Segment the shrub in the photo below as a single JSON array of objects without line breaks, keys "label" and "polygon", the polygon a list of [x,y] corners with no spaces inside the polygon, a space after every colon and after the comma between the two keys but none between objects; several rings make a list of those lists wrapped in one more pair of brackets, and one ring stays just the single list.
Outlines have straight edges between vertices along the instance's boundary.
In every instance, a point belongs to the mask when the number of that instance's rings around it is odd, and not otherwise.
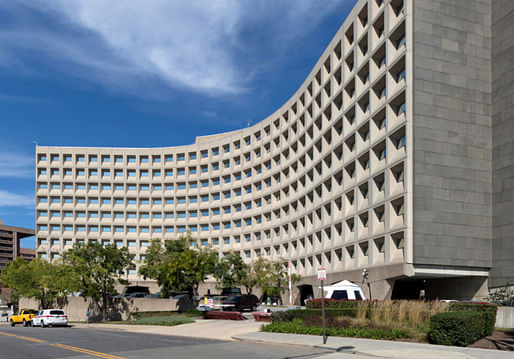
[{"label": "shrub", "polygon": [[457,311],[455,312],[446,312],[437,314],[431,317],[430,322],[430,326],[429,339],[432,343],[446,345],[466,346],[475,342],[488,334],[489,326],[489,322],[494,319],[494,313],[486,311],[482,312],[474,311]]},{"label": "shrub", "polygon": [[[436,301],[429,302],[401,300],[373,301],[356,301],[342,300],[326,299],[325,304],[328,309],[335,309],[346,310],[344,315],[362,319],[369,319],[374,322],[386,324],[399,323],[414,328],[427,321],[433,315],[437,313],[446,311],[448,307],[447,303]],[[317,309],[321,308],[321,299],[316,299],[307,302],[307,308]]]},{"label": "shrub", "polygon": [[450,306],[450,311],[456,311],[454,312],[463,311],[479,312],[484,314],[485,318],[484,336],[491,335],[494,329],[496,319],[496,315],[498,307],[496,304],[477,302],[471,303],[452,303]]},{"label": "shrub", "polygon": [[[291,321],[295,319],[302,319],[308,318],[313,316],[321,318],[322,317],[322,313],[321,309],[296,309],[290,310],[277,312],[273,312],[271,317],[273,322],[287,322]],[[343,316],[348,317],[355,317],[355,311],[346,309],[326,309],[325,314],[326,318],[339,317]]]},{"label": "shrub", "polygon": [[[359,306],[360,303],[366,303],[362,301],[342,300],[330,299],[326,298],[325,301],[325,309],[347,309],[356,310]],[[310,300],[306,302],[306,309],[321,309],[321,298]]]},{"label": "shrub", "polygon": [[[326,328],[326,334],[329,336],[340,336],[366,338],[377,339],[384,339],[393,340],[408,337],[408,331],[399,329],[394,329],[355,327],[330,327]],[[281,322],[276,322],[263,326],[262,330],[266,332],[294,333],[299,334],[322,335],[322,328],[318,326],[307,326],[300,318],[296,318],[291,321]]]},{"label": "shrub", "polygon": [[449,309],[449,311],[466,311],[485,312],[483,311],[494,312],[495,315],[496,314],[498,306],[495,304],[488,303],[484,302],[457,302],[455,303],[451,303]]}]

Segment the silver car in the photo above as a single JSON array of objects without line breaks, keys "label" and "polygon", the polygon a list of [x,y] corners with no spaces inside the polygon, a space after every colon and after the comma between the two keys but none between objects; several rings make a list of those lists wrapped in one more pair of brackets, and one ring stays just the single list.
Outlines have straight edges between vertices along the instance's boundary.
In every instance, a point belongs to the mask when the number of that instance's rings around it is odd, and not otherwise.
[{"label": "silver car", "polygon": [[59,309],[46,309],[38,312],[36,316],[33,317],[32,322],[32,326],[38,326],[42,327],[53,326],[68,326],[68,318],[63,310]]}]

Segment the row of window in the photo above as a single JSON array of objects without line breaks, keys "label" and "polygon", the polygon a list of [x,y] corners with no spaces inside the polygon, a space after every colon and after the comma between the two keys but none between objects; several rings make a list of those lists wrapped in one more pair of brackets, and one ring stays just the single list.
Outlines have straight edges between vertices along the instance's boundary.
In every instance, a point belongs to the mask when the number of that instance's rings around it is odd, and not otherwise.
[{"label": "row of window", "polygon": [[[332,259],[342,262],[345,255],[351,260],[357,257],[365,258],[369,256],[370,246],[373,246],[378,254],[385,253],[385,237],[378,237],[330,250],[323,253],[318,253],[310,256],[292,260],[293,269],[296,269],[298,264],[305,268],[307,262],[311,267],[314,261],[318,264],[323,264],[323,260],[326,264],[332,263]],[[282,252],[287,252],[290,245],[295,249],[299,245],[305,247],[306,240],[312,243],[313,238],[311,236],[289,243],[284,243],[271,247],[257,248],[240,251],[234,253],[249,258],[253,255],[257,257],[263,255],[270,256],[272,249],[278,256]],[[105,246],[113,244],[119,247],[126,246],[130,248],[135,248],[138,243],[134,240],[127,240],[125,245],[125,240],[119,240],[101,239],[103,240],[90,239],[89,243],[100,243]],[[404,233],[402,231],[391,234],[391,242],[392,249],[403,253],[404,243]],[[198,244],[204,246],[213,245],[217,246],[221,243],[219,237],[210,239],[202,239]],[[139,261],[143,261],[147,259],[146,254],[132,254],[132,260]],[[62,242],[58,239],[50,239],[51,246],[60,246]],[[63,246],[72,246],[74,242],[72,239],[64,239]],[[47,258],[46,252],[39,251],[37,255],[41,258]],[[149,243],[148,241],[139,241],[140,247],[147,247]],[[241,236],[236,236],[232,238],[235,243],[241,243]],[[47,239],[38,239],[40,245],[48,245]],[[59,253],[51,252],[51,258],[56,259],[60,257]],[[230,244],[230,237],[224,237],[222,241],[226,244]],[[85,243],[85,239],[77,239],[76,243]],[[247,235],[246,239],[249,243],[252,239]],[[228,256],[230,252],[224,252],[224,256]],[[193,242],[191,246],[195,246],[197,242]]]},{"label": "row of window", "polygon": [[[242,196],[243,192],[242,188],[238,188],[233,190],[197,196],[190,196],[167,198],[118,198],[104,197],[100,198],[96,197],[84,197],[38,196],[37,199],[37,203],[64,204],[71,204],[108,205],[162,205],[185,204],[193,204],[203,202],[217,201],[223,199],[229,199],[233,197]],[[248,194],[252,192],[251,187],[247,187],[244,192]],[[261,206],[260,202],[257,206]]]},{"label": "row of window", "polygon": [[[163,228],[165,233],[174,233],[175,231],[181,233],[188,231],[194,232],[215,230],[236,228],[240,228],[243,224],[246,226],[251,226],[254,218],[256,223],[261,223],[263,217],[270,221],[271,219],[271,212],[263,216],[259,215],[242,219],[238,219],[215,223],[206,223],[198,225],[176,226],[133,226],[129,225],[125,226],[121,225],[87,225],[87,231],[92,233],[101,231],[103,233],[117,232],[124,233],[151,233],[163,233]],[[78,224],[74,225],[70,224],[38,224],[38,231],[55,231],[86,232],[86,225]],[[385,222],[385,215],[386,209],[384,203],[372,209],[371,213],[366,210],[356,216],[364,228],[368,227],[370,213],[376,218],[378,222]],[[399,197],[390,202],[394,214],[403,218],[404,212],[404,197]],[[184,212],[171,212],[165,214],[166,218],[174,218],[176,214],[178,218],[193,218],[198,216],[198,212],[194,211]],[[345,220],[349,231],[354,233],[355,219],[353,216]],[[318,219],[322,220],[321,207],[314,212]],[[98,218],[98,212],[88,212],[89,218]],[[102,218],[112,218],[111,212],[102,212]],[[153,218],[163,218],[161,213],[156,212],[151,214]],[[86,212],[76,212],[77,218],[86,217]],[[123,212],[116,212],[114,217],[124,219]],[[150,217],[149,213],[140,213],[140,218],[144,219]],[[313,212],[307,216],[307,219],[312,225],[313,221]],[[136,213],[127,213],[128,217],[136,218]],[[201,211],[202,214],[209,215],[209,210]],[[296,229],[298,222],[294,222],[291,227]],[[324,207],[330,217],[330,208]],[[216,211],[211,211],[211,213],[219,214],[219,209]],[[342,228],[338,225],[337,229],[340,233]],[[273,230],[280,232],[280,226]],[[264,232],[269,237],[270,230]],[[68,213],[72,216],[72,212],[64,212]],[[257,239],[261,239],[259,233]],[[300,223],[305,219],[300,219]]]},{"label": "row of window", "polygon": [[221,208],[203,209],[198,211],[194,210],[170,212],[144,212],[118,212],[104,211],[100,212],[94,211],[68,211],[50,210],[52,211],[42,210],[38,210],[38,216],[41,221],[44,217],[59,218],[83,218],[94,219],[98,218],[133,219],[151,219],[160,219],[164,218],[168,219],[179,218],[189,218],[204,217],[220,215],[221,213],[228,214],[235,212],[241,212],[243,209],[248,210],[252,209],[252,202],[248,202],[243,205],[238,204]]}]

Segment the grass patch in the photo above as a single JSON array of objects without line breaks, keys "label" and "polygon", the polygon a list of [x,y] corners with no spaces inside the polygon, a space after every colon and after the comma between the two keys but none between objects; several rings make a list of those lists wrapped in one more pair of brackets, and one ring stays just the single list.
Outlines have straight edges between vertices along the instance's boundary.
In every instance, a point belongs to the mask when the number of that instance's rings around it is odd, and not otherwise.
[{"label": "grass patch", "polygon": [[133,312],[131,313],[131,317],[135,320],[151,317],[170,317],[177,316],[191,318],[198,317],[202,317],[202,312],[195,310],[191,311],[186,311],[182,312],[170,311],[147,312]]},{"label": "grass patch", "polygon": [[181,315],[170,315],[160,316],[156,315],[154,316],[148,316],[138,319],[134,321],[130,322],[130,324],[143,325],[153,325],[170,326],[174,326],[184,324],[192,323],[195,321],[189,317]]}]

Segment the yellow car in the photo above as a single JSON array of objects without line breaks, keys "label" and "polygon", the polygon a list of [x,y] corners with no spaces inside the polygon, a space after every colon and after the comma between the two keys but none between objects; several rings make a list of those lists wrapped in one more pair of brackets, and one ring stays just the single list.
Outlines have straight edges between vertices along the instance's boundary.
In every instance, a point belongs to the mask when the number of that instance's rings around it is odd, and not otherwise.
[{"label": "yellow car", "polygon": [[38,312],[37,310],[29,309],[20,309],[16,314],[11,316],[10,322],[11,326],[15,326],[17,324],[23,324],[23,326],[27,326],[31,325],[32,319]]}]

